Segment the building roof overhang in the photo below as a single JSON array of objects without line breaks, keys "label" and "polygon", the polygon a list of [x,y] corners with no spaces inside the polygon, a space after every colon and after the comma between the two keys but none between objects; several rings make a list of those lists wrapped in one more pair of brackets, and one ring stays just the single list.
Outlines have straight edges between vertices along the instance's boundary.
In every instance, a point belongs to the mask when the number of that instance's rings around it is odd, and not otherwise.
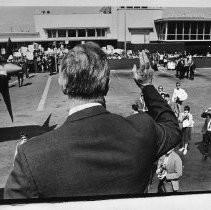
[{"label": "building roof overhang", "polygon": [[20,35],[39,35],[39,32],[0,32],[0,36],[8,36],[13,35],[11,36]]},{"label": "building roof overhang", "polygon": [[161,22],[176,21],[211,21],[211,18],[203,18],[197,17],[199,18],[195,17],[176,17],[178,18],[174,17],[176,18],[165,18],[154,20],[154,22]]},{"label": "building roof overhang", "polygon": [[131,27],[130,29],[130,27],[127,29],[131,32],[153,32],[153,27]]}]

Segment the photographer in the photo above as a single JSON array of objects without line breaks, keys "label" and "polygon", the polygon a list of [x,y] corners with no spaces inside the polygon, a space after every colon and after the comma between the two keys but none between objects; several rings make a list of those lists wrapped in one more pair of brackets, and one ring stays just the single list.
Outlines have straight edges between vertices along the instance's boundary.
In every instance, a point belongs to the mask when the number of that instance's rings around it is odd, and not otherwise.
[{"label": "photographer", "polygon": [[158,163],[156,173],[160,181],[158,187],[158,193],[161,193],[178,192],[179,188],[179,179],[182,175],[182,161],[178,154],[174,152],[174,149],[173,149],[169,151],[158,160]]}]

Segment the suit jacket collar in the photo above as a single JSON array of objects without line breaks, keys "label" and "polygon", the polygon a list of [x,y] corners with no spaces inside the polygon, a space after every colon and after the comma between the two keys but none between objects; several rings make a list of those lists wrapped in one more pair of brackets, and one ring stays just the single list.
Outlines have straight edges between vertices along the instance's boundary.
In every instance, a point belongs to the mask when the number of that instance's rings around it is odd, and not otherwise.
[{"label": "suit jacket collar", "polygon": [[68,117],[65,123],[67,122],[71,122],[80,120],[86,118],[87,118],[98,115],[106,113],[108,113],[108,112],[103,106],[99,105],[100,106],[93,106],[74,113],[69,116]]}]

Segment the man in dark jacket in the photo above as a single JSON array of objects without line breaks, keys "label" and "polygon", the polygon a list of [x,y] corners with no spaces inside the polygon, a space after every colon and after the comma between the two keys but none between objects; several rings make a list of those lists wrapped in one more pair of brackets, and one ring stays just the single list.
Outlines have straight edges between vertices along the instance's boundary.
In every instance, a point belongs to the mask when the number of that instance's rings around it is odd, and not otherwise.
[{"label": "man in dark jacket", "polygon": [[5,188],[4,197],[8,199],[27,198],[65,197],[86,196],[93,196],[127,194],[139,194],[145,192],[150,178],[151,170],[154,161],[178,144],[180,139],[180,132],[176,117],[167,103],[162,99],[160,95],[151,83],[153,70],[149,67],[149,61],[144,51],[140,52],[140,70],[134,66],[133,71],[135,81],[138,86],[142,90],[146,105],[148,109],[148,114],[143,112],[125,118],[119,115],[110,113],[102,105],[109,88],[109,71],[107,57],[98,45],[89,42],[74,47],[62,60],[59,78],[59,82],[63,91],[69,98],[70,107],[69,116],[62,126],[55,130],[34,138],[19,146],[15,160],[13,169],[9,177]]}]

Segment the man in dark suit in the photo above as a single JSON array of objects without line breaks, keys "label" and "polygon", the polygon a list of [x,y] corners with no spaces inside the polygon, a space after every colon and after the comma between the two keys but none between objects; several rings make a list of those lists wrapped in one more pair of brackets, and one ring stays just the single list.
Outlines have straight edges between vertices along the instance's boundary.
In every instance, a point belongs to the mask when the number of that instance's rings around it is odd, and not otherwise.
[{"label": "man in dark suit", "polygon": [[107,57],[98,45],[89,42],[74,47],[62,60],[59,78],[59,82],[63,91],[69,98],[70,107],[69,116],[62,126],[55,130],[34,138],[19,146],[12,171],[8,178],[4,193],[4,197],[8,199],[27,198],[65,197],[86,196],[93,196],[127,194],[138,194],[146,192],[147,186],[150,178],[151,170],[154,161],[178,144],[180,139],[180,130],[175,116],[168,104],[162,99],[160,95],[151,83],[153,70],[149,67],[149,61],[144,51],[140,52],[140,70],[134,66],[133,71],[135,82],[142,90],[146,105],[148,109],[148,113],[141,112],[125,118],[119,115],[110,113],[102,105],[109,88],[109,71]]}]

